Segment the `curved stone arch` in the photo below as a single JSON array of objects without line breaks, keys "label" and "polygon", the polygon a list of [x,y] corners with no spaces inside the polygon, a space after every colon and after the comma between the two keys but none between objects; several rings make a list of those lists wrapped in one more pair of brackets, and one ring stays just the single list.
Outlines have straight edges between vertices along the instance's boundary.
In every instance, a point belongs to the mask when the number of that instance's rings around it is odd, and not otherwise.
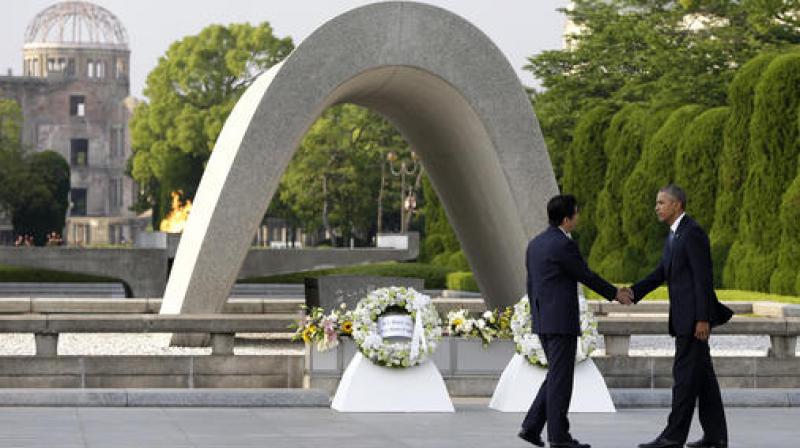
[{"label": "curved stone arch", "polygon": [[326,108],[339,103],[353,103],[378,111],[392,122],[420,156],[466,254],[489,306],[510,305],[525,293],[524,253],[528,239],[547,224],[544,202],[558,191],[542,135],[528,98],[516,74],[501,52],[483,33],[462,18],[437,7],[417,3],[393,2],[368,5],[338,16],[316,30],[288,58],[258,78],[240,99],[222,130],[201,181],[166,290],[161,313],[204,313],[221,311],[259,223],[296,148],[311,125]]}]

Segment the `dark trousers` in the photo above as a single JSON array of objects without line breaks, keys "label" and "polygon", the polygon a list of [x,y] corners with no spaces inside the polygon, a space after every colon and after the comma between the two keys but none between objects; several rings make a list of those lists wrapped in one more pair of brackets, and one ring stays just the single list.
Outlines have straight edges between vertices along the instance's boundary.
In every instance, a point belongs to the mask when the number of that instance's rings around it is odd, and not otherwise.
[{"label": "dark trousers", "polygon": [[561,443],[570,441],[569,426],[567,415],[572,396],[577,340],[577,335],[539,335],[548,363],[548,372],[544,381],[522,424],[522,430],[530,434],[540,435],[547,422],[548,440],[552,443]]},{"label": "dark trousers", "polygon": [[661,437],[682,443],[687,440],[696,402],[699,402],[699,419],[706,439],[710,441],[727,441],[727,425],[718,382],[715,374],[708,343],[699,340],[693,336],[677,336],[676,341],[676,351],[673,368],[672,408],[666,429],[662,433]]}]

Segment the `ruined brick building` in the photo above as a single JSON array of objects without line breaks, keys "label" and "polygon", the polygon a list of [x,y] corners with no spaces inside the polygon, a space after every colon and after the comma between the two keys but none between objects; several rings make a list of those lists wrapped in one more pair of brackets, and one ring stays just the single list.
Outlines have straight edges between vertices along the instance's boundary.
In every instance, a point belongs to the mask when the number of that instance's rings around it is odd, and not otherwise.
[{"label": "ruined brick building", "polygon": [[[0,97],[14,99],[20,104],[24,117],[23,144],[32,151],[55,150],[69,162],[71,170],[70,204],[64,236],[69,244],[116,243],[131,241],[136,230],[147,223],[147,219],[139,219],[129,209],[135,199],[136,185],[125,173],[126,163],[131,154],[130,138],[128,127],[135,101],[130,95],[130,52],[126,30],[117,17],[102,7],[83,1],[67,1],[52,5],[34,17],[27,27],[23,52],[23,76],[0,76]],[[1,238],[7,240],[11,237],[6,217],[5,229],[0,226]]]}]

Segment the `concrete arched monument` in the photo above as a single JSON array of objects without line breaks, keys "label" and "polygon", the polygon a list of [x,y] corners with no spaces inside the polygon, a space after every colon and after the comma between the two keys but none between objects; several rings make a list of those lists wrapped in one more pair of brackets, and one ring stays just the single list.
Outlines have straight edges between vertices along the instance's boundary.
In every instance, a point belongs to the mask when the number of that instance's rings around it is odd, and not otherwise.
[{"label": "concrete arched monument", "polygon": [[525,292],[524,253],[528,239],[546,226],[545,202],[558,190],[542,135],[529,100],[515,72],[499,49],[478,29],[460,17],[439,8],[418,3],[390,2],[367,5],[332,19],[309,36],[288,58],[259,77],[240,99],[223,128],[203,176],[177,252],[161,310],[164,314],[220,312],[282,174],[307,130],[325,109],[339,103],[352,103],[373,109],[389,119],[416,150],[447,212],[490,308],[514,304]]}]

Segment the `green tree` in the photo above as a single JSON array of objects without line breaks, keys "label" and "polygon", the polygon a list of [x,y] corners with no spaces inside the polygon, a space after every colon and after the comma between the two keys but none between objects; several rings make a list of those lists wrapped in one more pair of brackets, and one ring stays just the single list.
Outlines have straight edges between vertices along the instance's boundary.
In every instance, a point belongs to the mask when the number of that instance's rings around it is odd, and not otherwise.
[{"label": "green tree", "polygon": [[757,56],[745,64],[737,73],[729,88],[730,115],[724,131],[724,145],[720,156],[717,192],[713,225],[710,232],[710,236],[715,273],[715,282],[718,286],[733,287],[735,283],[733,265],[727,263],[729,251],[737,235],[743,192],[748,166],[749,127],[752,114],[756,86],[761,76],[776,55],[768,53]]},{"label": "green tree", "polygon": [[598,193],[603,187],[605,179],[607,159],[604,151],[605,135],[615,111],[611,105],[599,105],[583,115],[575,128],[573,140],[564,165],[564,171],[562,191],[575,195],[581,207],[581,217],[575,236],[583,253],[587,255],[590,251],[597,234],[598,224],[593,220],[597,207],[596,201]]},{"label": "green tree", "polygon": [[659,129],[671,112],[669,108],[653,109],[641,104],[634,103],[625,106],[615,114],[607,131],[604,149],[608,162],[604,187],[598,195],[595,222],[602,223],[590,254],[588,262],[604,276],[615,281],[624,281],[631,278],[642,261],[625,257],[624,249],[627,242],[623,229],[622,213],[624,188],[626,181],[636,166],[643,148],[647,146],[654,133]]},{"label": "green tree", "polygon": [[421,260],[437,265],[464,271],[469,271],[470,267],[463,252],[459,241],[450,224],[443,206],[436,193],[430,180],[425,176],[422,183],[422,190],[425,202],[423,209],[425,220],[425,237],[422,247]]},{"label": "green tree", "polygon": [[53,151],[43,151],[34,153],[26,157],[23,170],[15,178],[15,184],[16,193],[10,204],[14,233],[20,235],[32,235],[36,245],[44,245],[50,232],[62,233],[64,228],[66,213],[69,202],[68,197],[70,189],[70,171],[68,163],[61,155]]},{"label": "green tree", "polygon": [[770,278],[770,290],[778,294],[791,295],[800,295],[800,171],[783,196],[779,214],[781,230],[780,242],[778,252],[777,268]]},{"label": "green tree", "polygon": [[745,183],[738,237],[731,250],[728,263],[734,263],[736,289],[768,291],[771,286],[783,288],[784,283],[770,285],[770,279],[777,266],[778,250],[781,238],[781,221],[775,217],[782,197],[797,173],[797,160],[800,149],[798,138],[797,113],[800,106],[800,53],[791,53],[776,57],[770,64],[756,87],[754,112],[750,124],[749,162],[747,179]]},{"label": "green tree", "polygon": [[581,116],[599,103],[610,100],[617,104],[640,102],[661,106],[694,103],[710,107],[725,105],[728,86],[738,68],[761,51],[796,44],[800,39],[800,29],[796,25],[797,0],[686,0],[679,2],[668,0],[575,0],[571,9],[562,11],[581,31],[568,38],[568,48],[544,52],[530,59],[526,68],[541,80],[543,91],[534,93],[534,104],[559,182],[563,185],[564,166],[576,126]]},{"label": "green tree", "polygon": [[0,207],[10,209],[10,202],[16,193],[12,179],[20,170],[22,162],[21,133],[23,118],[21,109],[16,101],[0,99]]},{"label": "green tree", "polygon": [[[366,241],[369,233],[375,230],[381,179],[381,165],[385,163],[387,153],[392,150],[409,159],[410,150],[397,131],[384,119],[366,109],[347,104],[328,109],[312,126],[294,156],[281,180],[278,197],[310,231],[323,227],[336,238],[355,238]],[[385,175],[384,202],[385,210],[395,210],[394,204],[399,205],[399,189],[392,188],[393,180],[390,175]]]},{"label": "green tree", "polygon": [[626,281],[640,278],[650,272],[661,257],[666,228],[655,219],[653,209],[657,192],[661,187],[675,180],[675,164],[679,141],[683,136],[689,124],[702,112],[703,108],[697,105],[687,105],[676,109],[645,146],[641,157],[632,173],[625,182],[622,194],[622,219],[624,235],[627,243],[624,252],[625,260],[637,260],[635,269],[625,272]]},{"label": "green tree", "polygon": [[206,163],[224,123],[238,99],[257,76],[282,60],[294,49],[290,38],[276,38],[269,24],[265,22],[257,26],[248,24],[212,25],[202,30],[198,35],[186,37],[172,44],[153,70],[148,75],[144,92],[149,101],[137,107],[131,122],[133,154],[129,167],[132,176],[142,188],[143,199],[139,205],[153,208],[153,221],[155,228],[171,205],[170,196],[172,192],[180,192],[183,200],[193,198]]},{"label": "green tree", "polygon": [[678,145],[675,164],[675,182],[687,190],[689,197],[687,211],[698,223],[703,229],[711,229],[713,222],[717,183],[718,161],[723,148],[723,136],[725,127],[730,115],[730,109],[726,107],[718,107],[703,112],[692,121],[686,129]]}]

